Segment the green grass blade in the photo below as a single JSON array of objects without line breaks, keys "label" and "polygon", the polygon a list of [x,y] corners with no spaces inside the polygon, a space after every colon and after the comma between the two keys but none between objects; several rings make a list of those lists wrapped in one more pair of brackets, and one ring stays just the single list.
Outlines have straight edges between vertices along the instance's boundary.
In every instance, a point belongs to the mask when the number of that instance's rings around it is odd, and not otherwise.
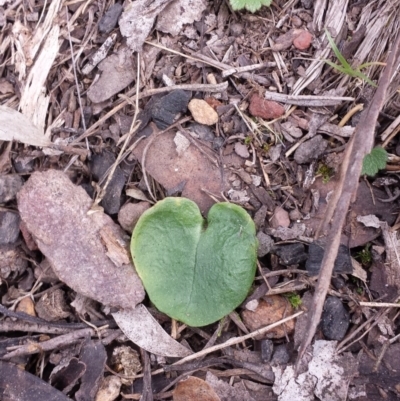
[{"label": "green grass blade", "polygon": [[325,27],[325,30],[327,37],[329,43],[337,58],[343,66],[344,68],[352,70],[352,68],[345,58],[343,56],[336,45],[328,30]]}]

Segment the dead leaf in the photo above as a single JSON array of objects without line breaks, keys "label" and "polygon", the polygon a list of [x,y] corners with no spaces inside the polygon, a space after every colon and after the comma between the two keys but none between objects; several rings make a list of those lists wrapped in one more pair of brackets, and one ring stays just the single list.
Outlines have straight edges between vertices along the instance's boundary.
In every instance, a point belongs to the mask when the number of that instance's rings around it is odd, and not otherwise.
[{"label": "dead leaf", "polygon": [[118,312],[112,314],[119,327],[128,338],[145,350],[157,355],[173,357],[184,357],[192,354],[192,352],[173,339],[164,331],[160,325],[148,311],[144,305],[140,304],[133,310],[126,310]]},{"label": "dead leaf", "polygon": [[102,72],[101,76],[89,89],[87,93],[90,100],[94,103],[99,103],[107,100],[114,95],[124,89],[134,81],[136,73],[136,68],[132,53],[127,47],[121,47],[118,52],[109,56],[98,65],[98,69]]},{"label": "dead leaf", "polygon": [[[224,187],[221,175],[220,169],[215,165],[196,147],[191,144],[181,156],[178,155],[174,141],[175,133],[171,131],[161,135],[151,145],[148,150],[146,160],[146,171],[168,191],[178,187],[179,184],[186,180],[186,184],[182,191],[182,196],[190,199],[196,202],[202,213],[207,212],[214,202],[203,190],[203,189],[218,196]],[[150,137],[140,142],[140,144],[132,151],[138,159],[142,161],[143,150],[152,137]]]},{"label": "dead leaf", "polygon": [[134,188],[130,188],[125,191],[125,193],[126,195],[132,198],[147,202],[151,202],[144,193],[140,189]]},{"label": "dead leaf", "polygon": [[191,24],[195,21],[200,21],[203,11],[206,9],[207,5],[206,1],[202,0],[176,0],[169,4],[158,18],[157,20],[156,29],[165,33],[169,33],[173,36],[178,35],[185,24]]},{"label": "dead leaf", "polygon": [[378,217],[374,215],[366,215],[364,216],[357,216],[357,221],[363,224],[367,227],[380,228],[380,222]]},{"label": "dead leaf", "polygon": [[222,380],[218,379],[215,375],[210,372],[207,372],[206,377],[206,382],[211,385],[214,390],[221,400],[238,401],[256,401],[251,396],[247,390],[243,388],[233,387],[227,383]]},{"label": "dead leaf", "polygon": [[173,401],[186,401],[190,400],[203,401],[219,401],[221,400],[210,385],[203,380],[194,376],[190,376],[184,380],[180,381],[177,385],[173,393]]},{"label": "dead leaf", "polygon": [[70,401],[71,399],[44,381],[19,367],[16,364],[0,361],[0,399],[3,400],[34,401],[40,401],[44,400],[51,401]]},{"label": "dead leaf", "polygon": [[28,117],[13,109],[6,106],[0,106],[0,140],[5,141],[17,141],[28,145],[37,146],[48,146],[52,143],[44,136],[44,131],[36,127]]},{"label": "dead leaf", "polygon": [[151,2],[147,0],[138,0],[133,3],[131,3],[126,7],[119,20],[119,26],[122,35],[127,38],[127,44],[134,53],[136,51],[141,52],[143,44],[150,32],[154,24],[155,19],[160,12],[162,12],[171,0],[155,0]]},{"label": "dead leaf", "polygon": [[28,230],[32,235],[42,253],[46,256],[58,278],[79,293],[107,305],[125,308],[133,308],[144,299],[144,289],[131,263],[127,264],[115,264],[107,255],[109,251],[103,244],[100,232],[109,230],[115,234],[114,241],[120,244],[127,244],[127,240],[121,228],[114,223],[111,218],[100,211],[93,213],[88,213],[92,205],[92,201],[83,188],[75,186],[65,174],[59,171],[50,170],[46,172],[37,172],[32,175],[17,196],[20,214]]}]

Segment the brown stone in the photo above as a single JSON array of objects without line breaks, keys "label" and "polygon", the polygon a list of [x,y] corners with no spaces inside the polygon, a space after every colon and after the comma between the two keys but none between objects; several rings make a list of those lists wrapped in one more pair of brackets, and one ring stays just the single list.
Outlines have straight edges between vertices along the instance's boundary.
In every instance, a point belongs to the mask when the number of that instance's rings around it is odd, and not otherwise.
[{"label": "brown stone", "polygon": [[[266,296],[259,300],[258,306],[254,311],[246,310],[242,311],[242,318],[244,323],[249,330],[253,331],[274,323],[294,313],[293,308],[287,299],[278,295],[271,296]],[[282,338],[294,332],[295,321],[294,319],[272,329],[263,335],[255,337],[258,341],[264,338]]]},{"label": "brown stone", "polygon": [[127,232],[132,233],[133,229],[141,215],[151,206],[149,202],[140,202],[136,203],[129,203],[122,206],[118,214],[118,221],[122,228]]},{"label": "brown stone", "polygon": [[285,110],[283,106],[276,102],[267,100],[256,94],[254,94],[251,99],[249,109],[250,114],[256,117],[260,117],[267,120],[274,119],[281,117],[285,112]]}]

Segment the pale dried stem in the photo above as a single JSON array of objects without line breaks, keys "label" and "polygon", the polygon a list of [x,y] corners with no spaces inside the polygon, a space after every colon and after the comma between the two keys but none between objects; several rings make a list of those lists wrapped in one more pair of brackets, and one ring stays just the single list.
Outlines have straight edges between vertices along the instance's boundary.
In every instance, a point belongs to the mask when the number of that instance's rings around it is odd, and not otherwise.
[{"label": "pale dried stem", "polygon": [[[223,343],[207,348],[183,358],[172,365],[174,366],[179,365],[202,357],[216,351],[235,345],[252,338],[263,335],[268,332],[274,328],[279,326],[291,320],[296,318],[304,313],[303,311],[299,311],[299,312],[278,321],[270,325],[264,327],[242,336],[232,338]],[[163,373],[165,369],[159,369],[152,372],[152,375]],[[143,377],[141,374],[136,376],[136,378]]]},{"label": "pale dried stem", "polygon": [[327,96],[296,95],[289,95],[267,91],[266,90],[264,97],[268,100],[275,101],[287,104],[300,106],[317,107],[317,106],[322,107],[339,105],[345,102],[351,102],[355,100],[353,97]]}]

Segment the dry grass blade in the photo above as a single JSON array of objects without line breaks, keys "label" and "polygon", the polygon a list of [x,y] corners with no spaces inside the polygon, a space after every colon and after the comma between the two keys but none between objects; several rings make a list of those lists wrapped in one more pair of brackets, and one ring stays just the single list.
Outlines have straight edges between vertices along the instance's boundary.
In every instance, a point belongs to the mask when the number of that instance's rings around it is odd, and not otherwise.
[{"label": "dry grass blade", "polygon": [[361,119],[351,140],[348,145],[342,166],[340,181],[334,197],[329,204],[322,230],[324,232],[332,217],[332,221],[327,239],[327,244],[312,303],[307,325],[307,333],[301,344],[296,365],[297,370],[307,348],[311,343],[321,316],[324,302],[329,286],[334,264],[340,243],[341,232],[351,200],[357,188],[362,166],[363,157],[371,150],[374,141],[375,123],[385,100],[385,96],[393,74],[397,66],[400,49],[400,35],[398,35],[389,54],[387,64],[379,82],[378,88],[369,106],[363,113]]}]

